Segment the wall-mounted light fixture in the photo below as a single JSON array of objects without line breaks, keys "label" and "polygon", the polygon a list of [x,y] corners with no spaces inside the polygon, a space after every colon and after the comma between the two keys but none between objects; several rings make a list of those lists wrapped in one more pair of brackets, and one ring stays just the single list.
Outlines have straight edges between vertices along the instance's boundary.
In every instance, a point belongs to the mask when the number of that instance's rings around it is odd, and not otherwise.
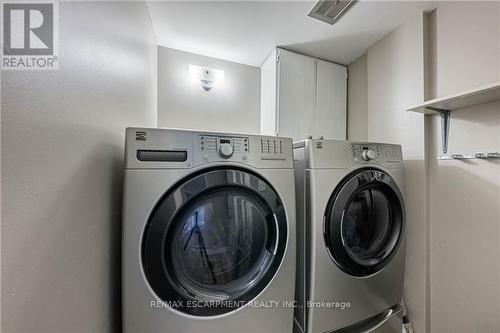
[{"label": "wall-mounted light fixture", "polygon": [[208,91],[212,89],[216,84],[218,85],[223,83],[225,79],[225,75],[224,71],[216,69],[194,65],[189,65],[189,72],[191,79],[198,83],[202,86],[204,90]]}]

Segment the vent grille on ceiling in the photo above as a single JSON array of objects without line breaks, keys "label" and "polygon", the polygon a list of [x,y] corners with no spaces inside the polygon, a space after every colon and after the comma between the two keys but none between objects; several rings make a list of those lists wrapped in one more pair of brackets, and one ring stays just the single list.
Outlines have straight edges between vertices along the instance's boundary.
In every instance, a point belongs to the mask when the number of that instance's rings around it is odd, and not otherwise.
[{"label": "vent grille on ceiling", "polygon": [[358,0],[349,0],[345,1],[341,0],[337,0],[335,1],[319,1],[314,7],[308,15],[309,16],[325,22],[331,24],[333,24],[339,20]]}]

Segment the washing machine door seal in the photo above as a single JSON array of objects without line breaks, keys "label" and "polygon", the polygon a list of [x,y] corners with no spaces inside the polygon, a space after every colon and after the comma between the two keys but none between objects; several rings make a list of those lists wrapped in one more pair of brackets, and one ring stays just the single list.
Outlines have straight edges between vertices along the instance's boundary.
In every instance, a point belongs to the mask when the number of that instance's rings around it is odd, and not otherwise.
[{"label": "washing machine door seal", "polygon": [[215,169],[196,174],[180,182],[164,195],[153,210],[143,236],[142,251],[142,263],[147,280],[157,296],[175,310],[194,316],[215,316],[234,311],[252,300],[266,288],[278,270],[284,256],[287,240],[287,224],[284,207],[278,195],[269,183],[259,176],[246,170],[234,169]]},{"label": "washing machine door seal", "polygon": [[327,249],[335,264],[348,274],[355,276],[365,276],[373,274],[379,271],[388,264],[396,252],[403,236],[405,217],[403,197],[397,185],[390,175],[379,169],[362,169],[349,174],[335,189],[328,203],[324,218],[324,238]]}]

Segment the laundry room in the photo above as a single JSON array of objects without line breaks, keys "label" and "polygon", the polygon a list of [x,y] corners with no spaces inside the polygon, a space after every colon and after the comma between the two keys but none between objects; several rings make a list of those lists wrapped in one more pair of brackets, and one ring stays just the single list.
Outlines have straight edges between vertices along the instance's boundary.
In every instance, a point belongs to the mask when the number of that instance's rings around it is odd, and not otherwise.
[{"label": "laundry room", "polygon": [[500,1],[390,1],[368,0],[328,1],[221,1],[6,1],[0,4],[2,46],[0,78],[1,211],[0,246],[1,284],[0,331],[7,333],[38,332],[274,333],[500,333]]}]

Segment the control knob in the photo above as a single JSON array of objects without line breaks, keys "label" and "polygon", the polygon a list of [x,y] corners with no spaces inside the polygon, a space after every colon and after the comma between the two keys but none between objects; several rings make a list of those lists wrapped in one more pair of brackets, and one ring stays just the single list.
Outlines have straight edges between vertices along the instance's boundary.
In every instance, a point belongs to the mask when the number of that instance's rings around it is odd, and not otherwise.
[{"label": "control knob", "polygon": [[218,153],[220,157],[226,159],[230,158],[233,154],[233,147],[228,143],[223,143],[219,145],[218,149]]},{"label": "control knob", "polygon": [[362,158],[366,161],[372,160],[376,158],[376,154],[375,151],[371,150],[363,150],[362,154]]}]

